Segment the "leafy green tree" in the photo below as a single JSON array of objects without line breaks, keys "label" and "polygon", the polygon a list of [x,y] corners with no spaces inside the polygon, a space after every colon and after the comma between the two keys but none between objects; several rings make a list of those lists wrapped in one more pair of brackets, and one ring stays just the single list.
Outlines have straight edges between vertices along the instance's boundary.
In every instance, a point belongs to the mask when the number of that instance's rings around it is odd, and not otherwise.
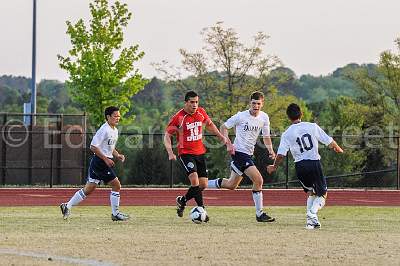
[{"label": "leafy green tree", "polygon": [[[178,94],[183,95],[185,90],[194,89],[198,91],[201,97],[201,104],[206,107],[211,116],[217,116],[223,120],[227,118],[246,106],[250,93],[255,90],[261,90],[265,84],[265,78],[270,70],[281,64],[277,57],[263,54],[263,48],[269,36],[262,32],[258,32],[253,38],[253,42],[249,47],[241,42],[237,33],[233,28],[225,28],[222,22],[217,22],[214,26],[205,28],[201,32],[205,44],[201,52],[190,52],[185,49],[178,50],[182,56],[182,71],[176,71],[168,69],[165,65],[160,64],[156,65],[161,72],[166,74],[169,79],[175,81],[178,89]],[[183,71],[190,73],[192,78],[184,80],[182,78]],[[249,82],[249,78],[254,80],[254,76],[256,82]]]},{"label": "leafy green tree", "polygon": [[[360,100],[368,106],[368,110],[364,126],[364,130],[371,134],[381,135],[382,133],[386,135],[399,135],[400,122],[399,118],[400,114],[400,38],[395,41],[397,48],[397,52],[385,51],[381,53],[378,65],[374,68],[367,67],[348,73],[348,77],[355,82],[362,93]],[[383,167],[396,164],[396,149],[390,148],[387,144],[387,139],[381,139],[374,140],[380,142],[378,148],[367,148],[366,161],[364,170],[367,171],[379,170]],[[390,185],[394,185],[394,179],[388,175],[376,174],[364,175],[364,180],[371,185],[377,185],[377,180],[381,180],[381,184]]]},{"label": "leafy green tree", "polygon": [[111,105],[119,106],[125,124],[130,122],[135,116],[123,117],[131,108],[131,97],[144,87],[146,81],[132,63],[143,57],[144,53],[139,51],[137,45],[122,48],[123,36],[123,29],[127,26],[132,14],[128,9],[126,4],[122,4],[118,1],[109,7],[108,0],[94,0],[90,5],[91,18],[90,24],[87,28],[81,18],[75,25],[67,20],[67,33],[70,37],[72,46],[67,57],[58,55],[61,68],[69,72],[69,79],[66,83],[75,101],[81,104],[88,113],[92,124],[98,126],[104,121],[103,112],[105,107]]}]

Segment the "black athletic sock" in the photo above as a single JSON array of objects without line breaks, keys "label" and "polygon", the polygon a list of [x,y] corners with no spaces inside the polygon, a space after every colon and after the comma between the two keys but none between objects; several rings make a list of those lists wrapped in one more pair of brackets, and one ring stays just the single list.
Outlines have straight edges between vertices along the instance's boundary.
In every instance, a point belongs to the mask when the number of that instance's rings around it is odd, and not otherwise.
[{"label": "black athletic sock", "polygon": [[196,187],[191,186],[188,190],[185,196],[184,196],[186,200],[186,202],[195,197],[195,196],[198,192],[200,190],[199,186],[194,186]]},{"label": "black athletic sock", "polygon": [[203,199],[202,190],[203,189],[198,188],[197,192],[194,196],[194,198],[197,204],[197,206],[204,207]]}]

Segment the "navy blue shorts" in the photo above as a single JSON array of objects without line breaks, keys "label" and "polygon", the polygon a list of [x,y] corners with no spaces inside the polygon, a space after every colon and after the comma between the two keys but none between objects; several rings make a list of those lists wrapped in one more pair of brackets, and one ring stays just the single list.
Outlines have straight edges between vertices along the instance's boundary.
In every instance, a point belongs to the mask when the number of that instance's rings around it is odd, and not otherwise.
[{"label": "navy blue shorts", "polygon": [[90,183],[94,183],[99,184],[101,180],[102,181],[106,184],[108,183],[117,177],[114,168],[112,168],[108,167],[104,161],[100,158],[98,156],[94,155],[91,160],[88,172],[88,176],[87,181]]},{"label": "navy blue shorts", "polygon": [[231,169],[237,174],[241,176],[243,176],[246,169],[251,166],[254,166],[254,163],[252,159],[252,156],[245,153],[239,152],[236,151],[234,155],[232,155]]},{"label": "navy blue shorts", "polygon": [[178,158],[180,163],[183,167],[188,177],[191,173],[197,172],[199,178],[200,177],[206,177],[208,176],[207,172],[207,168],[205,159],[204,154],[200,155],[185,154],[181,154]]},{"label": "navy blue shorts", "polygon": [[321,164],[319,160],[303,160],[295,163],[295,167],[297,176],[305,192],[313,191],[317,196],[323,196],[327,191],[327,187],[326,180],[323,174]]}]

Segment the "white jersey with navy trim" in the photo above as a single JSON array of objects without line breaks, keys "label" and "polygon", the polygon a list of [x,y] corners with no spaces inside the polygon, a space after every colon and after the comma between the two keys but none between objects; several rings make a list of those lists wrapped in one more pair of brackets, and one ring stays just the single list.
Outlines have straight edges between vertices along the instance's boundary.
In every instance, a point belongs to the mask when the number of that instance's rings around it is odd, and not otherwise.
[{"label": "white jersey with navy trim", "polygon": [[278,150],[278,154],[286,156],[288,151],[290,150],[295,162],[298,162],[302,160],[320,160],[320,156],[318,150],[318,142],[328,145],[334,140],[324,132],[317,124],[308,122],[301,122],[296,124],[293,124],[282,134]]},{"label": "white jersey with navy trim", "polygon": [[235,150],[241,152],[245,153],[252,156],[254,152],[254,148],[261,131],[263,136],[270,136],[270,123],[268,115],[265,112],[261,111],[259,113],[256,117],[251,115],[249,110],[245,111],[239,112],[228,119],[224,124],[228,129],[235,127],[236,136],[234,142]]},{"label": "white jersey with navy trim", "polygon": [[99,129],[96,133],[92,140],[90,145],[99,148],[102,153],[107,157],[109,158],[113,158],[113,152],[115,148],[118,138],[118,130],[116,127],[112,128],[106,121]]}]

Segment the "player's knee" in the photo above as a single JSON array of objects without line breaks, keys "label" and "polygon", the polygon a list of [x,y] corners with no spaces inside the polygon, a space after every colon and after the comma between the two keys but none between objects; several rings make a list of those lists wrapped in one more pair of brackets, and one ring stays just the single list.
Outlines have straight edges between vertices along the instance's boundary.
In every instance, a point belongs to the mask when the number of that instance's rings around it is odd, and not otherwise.
[{"label": "player's knee", "polygon": [[90,187],[85,187],[83,190],[84,194],[87,196],[91,194],[95,189],[97,187],[93,186],[88,186]]},{"label": "player's knee", "polygon": [[253,185],[258,189],[261,189],[263,185],[263,180],[261,176],[258,178],[254,179]]}]

